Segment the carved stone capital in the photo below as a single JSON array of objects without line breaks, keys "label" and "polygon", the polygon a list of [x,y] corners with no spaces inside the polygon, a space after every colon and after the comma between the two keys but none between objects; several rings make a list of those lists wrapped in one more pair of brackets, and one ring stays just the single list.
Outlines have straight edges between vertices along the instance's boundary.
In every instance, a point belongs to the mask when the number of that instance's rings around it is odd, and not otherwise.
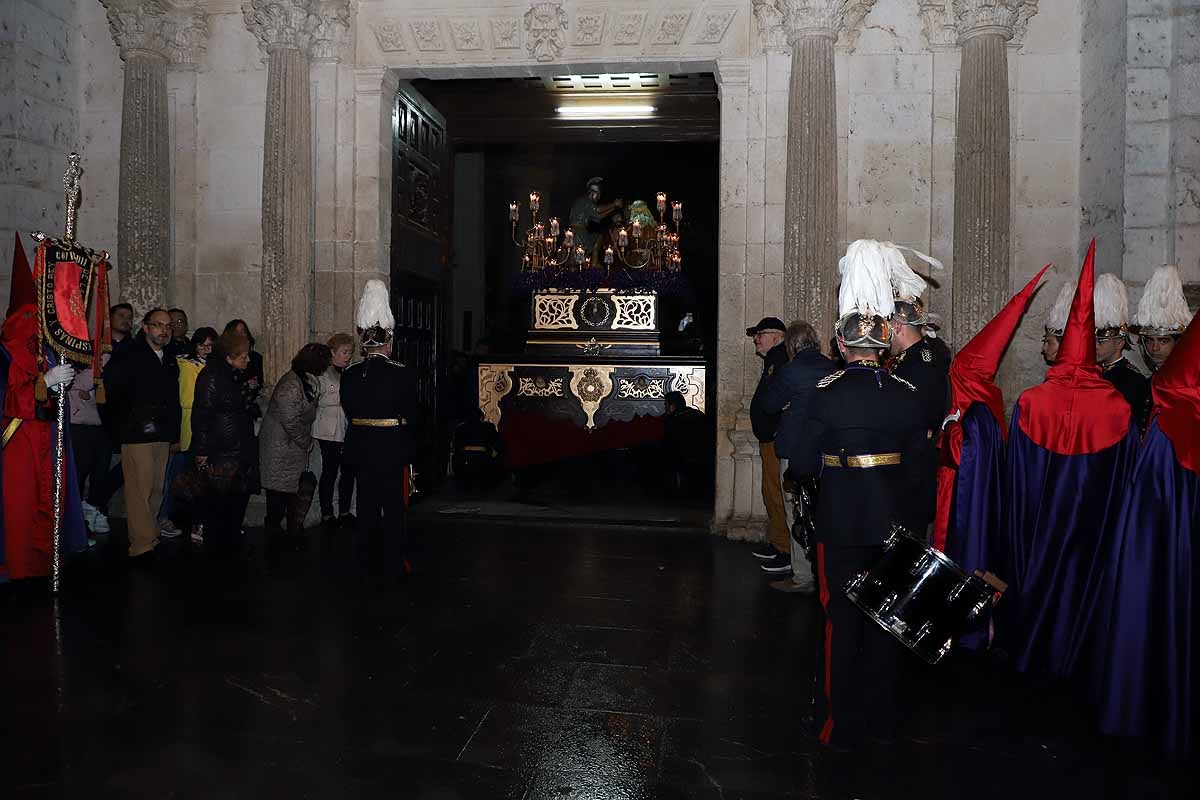
[{"label": "carved stone capital", "polygon": [[787,53],[789,49],[783,17],[773,4],[773,0],[753,0],[753,13],[757,23],[759,45],[764,52]]},{"label": "carved stone capital", "polygon": [[260,47],[266,52],[276,49],[296,49],[308,54],[313,41],[313,33],[321,21],[317,0],[246,0],[242,5],[244,21],[247,28],[259,41]]},{"label": "carved stone capital", "polygon": [[545,0],[541,2],[535,2],[523,16],[527,50],[536,61],[543,62],[557,60],[566,44],[566,34],[568,26],[568,18],[560,0]]},{"label": "carved stone capital", "polygon": [[919,0],[918,6],[923,28],[922,33],[928,47],[933,50],[949,49],[957,46],[958,35],[951,6],[951,0]]},{"label": "carved stone capital", "polygon": [[314,60],[327,61],[339,61],[347,54],[350,37],[350,23],[349,0],[321,0],[317,4],[317,14],[318,20],[313,30],[311,46],[311,56]]},{"label": "carved stone capital", "polygon": [[124,58],[135,52],[157,56],[176,64],[197,64],[203,60],[207,42],[207,15],[202,5],[194,0],[171,2],[167,0],[103,0],[111,33]]},{"label": "carved stone capital", "polygon": [[980,35],[999,35],[1006,41],[1022,39],[1029,20],[1038,11],[1038,0],[952,0],[954,18],[959,42]]},{"label": "carved stone capital", "polygon": [[[876,0],[774,0],[773,5],[777,22],[788,42],[794,46],[798,40],[812,36],[829,38],[850,49],[855,46],[862,21],[874,5]],[[764,21],[772,18],[768,10],[755,2],[755,13],[761,26]],[[768,38],[776,41],[780,35],[772,32]]]}]

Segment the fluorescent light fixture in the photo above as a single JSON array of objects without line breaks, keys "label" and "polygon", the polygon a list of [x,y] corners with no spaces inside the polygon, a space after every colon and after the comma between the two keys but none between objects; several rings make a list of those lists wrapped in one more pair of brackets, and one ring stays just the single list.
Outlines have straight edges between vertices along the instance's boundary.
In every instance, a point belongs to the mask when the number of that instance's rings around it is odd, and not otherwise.
[{"label": "fluorescent light fixture", "polygon": [[567,106],[558,106],[555,111],[562,116],[575,119],[609,119],[642,118],[654,115],[655,107],[651,105],[627,104],[583,104]]}]

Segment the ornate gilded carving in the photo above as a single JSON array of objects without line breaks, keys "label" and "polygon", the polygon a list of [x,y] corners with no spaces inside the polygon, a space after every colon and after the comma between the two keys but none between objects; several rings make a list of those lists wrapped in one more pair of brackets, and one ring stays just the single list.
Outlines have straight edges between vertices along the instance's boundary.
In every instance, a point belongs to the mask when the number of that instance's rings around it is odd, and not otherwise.
[{"label": "ornate gilded carving", "polygon": [[493,45],[496,50],[513,49],[518,49],[520,45],[520,23],[517,17],[493,17],[490,21]]},{"label": "ornate gilded carving", "polygon": [[651,40],[651,44],[662,45],[677,45],[681,41],[691,18],[691,11],[683,10],[677,10],[663,14],[654,30],[654,34]]},{"label": "ornate gilded carving", "polygon": [[456,50],[465,51],[480,50],[483,46],[479,20],[472,18],[454,18],[449,21],[451,37]]},{"label": "ornate gilded carving", "polygon": [[616,308],[616,315],[612,326],[614,329],[645,330],[656,330],[655,309],[655,298],[651,295],[634,295],[630,296],[614,295],[612,301]]},{"label": "ornate gilded carving", "polygon": [[573,313],[573,309],[577,295],[550,295],[536,294],[534,300],[534,328],[540,330],[549,330],[578,329],[578,325]]},{"label": "ornate gilded carving", "polygon": [[734,8],[716,9],[707,10],[702,14],[696,35],[693,40],[696,44],[720,44],[730,24],[738,11]]},{"label": "ornate gilded carving", "polygon": [[573,44],[577,46],[596,46],[602,43],[606,19],[606,14],[602,12],[595,12],[591,13],[580,13],[575,16],[575,30]]},{"label": "ornate gilded carving", "polygon": [[704,413],[706,404],[706,372],[704,366],[689,366],[685,367],[675,366],[670,368],[673,378],[671,390],[680,392],[688,405]]},{"label": "ornate gilded carving", "polygon": [[644,375],[639,375],[634,378],[619,378],[617,399],[664,399],[666,378],[650,378]]},{"label": "ornate gilded carving", "polygon": [[536,2],[524,15],[524,28],[526,35],[526,47],[531,56],[537,61],[541,62],[555,60],[560,56],[565,44],[565,33],[568,27],[568,17],[560,2]]},{"label": "ornate gilded carving", "polygon": [[397,19],[381,20],[369,26],[381,50],[385,52],[401,52],[406,50],[403,38],[403,23]]},{"label": "ornate gilded carving", "polygon": [[418,50],[435,52],[444,50],[445,46],[439,21],[433,18],[411,20],[410,29],[416,42]]},{"label": "ornate gilded carving", "polygon": [[594,295],[586,298],[580,305],[578,315],[580,320],[587,328],[601,328],[608,324],[613,315],[613,309],[611,304],[599,296]]},{"label": "ornate gilded carving", "polygon": [[547,379],[541,375],[533,377],[523,377],[519,378],[518,396],[543,397],[564,397],[563,378]]},{"label": "ornate gilded carving", "polygon": [[623,12],[616,15],[615,29],[613,41],[614,45],[636,45],[641,42],[647,14],[639,12]]},{"label": "ornate gilded carving", "polygon": [[591,365],[571,365],[567,367],[572,375],[569,385],[572,393],[579,399],[587,418],[586,428],[590,431],[595,429],[594,417],[602,402],[613,390],[612,374],[615,366]]},{"label": "ornate gilded carving", "polygon": [[481,364],[478,368],[478,393],[479,407],[486,420],[498,428],[502,413],[499,406],[500,402],[514,387],[510,376],[515,366],[499,364]]},{"label": "ornate gilded carving", "polygon": [[321,22],[316,0],[246,0],[242,6],[244,21],[247,28],[258,40],[261,48],[268,52],[276,48],[297,49],[307,54],[312,42],[312,33]]}]

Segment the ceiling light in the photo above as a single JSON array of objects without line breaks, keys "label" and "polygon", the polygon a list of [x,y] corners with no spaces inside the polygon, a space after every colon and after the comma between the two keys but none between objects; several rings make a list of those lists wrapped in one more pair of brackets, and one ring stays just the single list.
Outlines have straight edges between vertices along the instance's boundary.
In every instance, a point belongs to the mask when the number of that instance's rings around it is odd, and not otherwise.
[{"label": "ceiling light", "polygon": [[651,105],[623,104],[590,104],[584,105],[560,106],[556,108],[557,113],[562,116],[575,119],[609,119],[642,118],[654,115],[655,107]]}]

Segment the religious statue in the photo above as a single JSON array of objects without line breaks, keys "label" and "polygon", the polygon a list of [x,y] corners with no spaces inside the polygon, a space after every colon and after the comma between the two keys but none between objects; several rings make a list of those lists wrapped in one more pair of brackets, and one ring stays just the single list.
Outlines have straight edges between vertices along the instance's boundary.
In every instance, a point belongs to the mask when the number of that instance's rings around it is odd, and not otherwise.
[{"label": "religious statue", "polygon": [[623,207],[623,201],[619,198],[603,205],[599,204],[603,181],[602,177],[593,177],[587,181],[587,191],[575,201],[571,208],[568,224],[573,233],[576,246],[582,247],[594,266],[600,262],[599,256],[596,251],[606,227],[606,220],[614,211]]}]

